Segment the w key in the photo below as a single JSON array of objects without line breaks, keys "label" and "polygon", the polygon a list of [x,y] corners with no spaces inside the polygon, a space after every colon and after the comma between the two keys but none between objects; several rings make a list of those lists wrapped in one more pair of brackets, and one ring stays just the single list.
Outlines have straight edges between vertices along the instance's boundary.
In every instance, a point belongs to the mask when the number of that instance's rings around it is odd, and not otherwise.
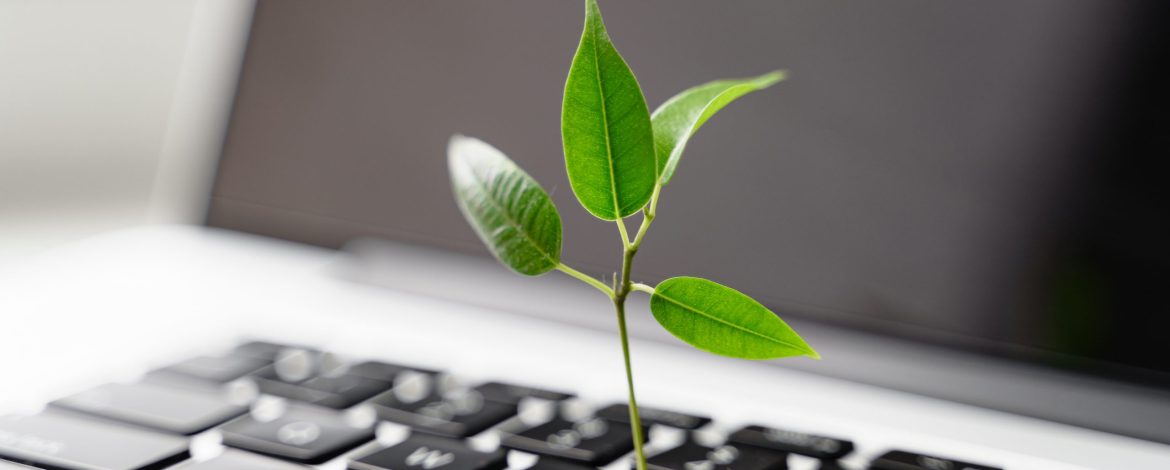
[{"label": "w key", "polygon": [[502,450],[488,453],[475,451],[459,441],[424,435],[416,435],[394,446],[376,451],[357,459],[349,464],[349,469],[354,470],[498,470],[507,467],[506,455]]}]

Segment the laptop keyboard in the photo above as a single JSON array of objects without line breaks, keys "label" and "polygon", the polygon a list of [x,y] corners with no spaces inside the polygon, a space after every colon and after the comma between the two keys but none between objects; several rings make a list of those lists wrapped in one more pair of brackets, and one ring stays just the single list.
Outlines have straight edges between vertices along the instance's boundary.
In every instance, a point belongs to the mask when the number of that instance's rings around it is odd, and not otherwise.
[{"label": "laptop keyboard", "polygon": [[[108,384],[55,401],[36,415],[0,417],[0,470],[146,470],[169,469],[205,470],[302,469],[314,465],[355,470],[573,470],[630,468],[633,447],[626,404],[620,403],[591,409],[568,391],[540,385],[497,382],[467,385],[440,371],[380,361],[349,363],[325,351],[252,341],[220,355],[197,357],[149,372],[138,383]],[[644,406],[640,409],[648,440],[648,467],[655,470],[781,470],[789,468],[832,470],[995,470],[995,467],[893,449],[868,462],[844,464],[855,450],[850,440],[783,429],[781,423],[761,423],[720,434],[717,420],[681,411]]]}]

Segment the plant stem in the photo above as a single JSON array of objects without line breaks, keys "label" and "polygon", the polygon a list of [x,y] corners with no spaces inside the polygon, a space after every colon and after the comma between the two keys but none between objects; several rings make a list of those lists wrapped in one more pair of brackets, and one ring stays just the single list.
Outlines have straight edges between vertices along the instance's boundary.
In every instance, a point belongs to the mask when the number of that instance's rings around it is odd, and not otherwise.
[{"label": "plant stem", "polygon": [[615,277],[612,289],[595,279],[562,264],[556,268],[607,293],[613,301],[616,311],[627,381],[630,423],[635,451],[637,470],[646,470],[647,464],[643,446],[644,442],[643,429],[637,404],[631,362],[628,333],[625,316],[625,301],[631,291],[638,290],[653,294],[654,289],[644,284],[632,283],[630,274],[633,260],[654,218],[658,194],[661,189],[661,185],[656,185],[652,201],[644,211],[641,224],[633,240],[630,239],[623,218],[618,218],[616,222],[623,245],[623,257],[621,274]]},{"label": "plant stem", "polygon": [[628,236],[628,232],[623,219],[619,217],[616,222],[624,249],[628,249],[631,245],[631,242]]},{"label": "plant stem", "polygon": [[[634,243],[626,246],[623,253],[622,271],[613,297],[617,318],[627,380],[630,421],[636,456],[636,470],[646,470],[646,459],[643,447],[643,431],[636,400],[625,315],[625,301],[632,288],[630,277],[633,258],[637,251],[639,240]],[[644,219],[643,228],[648,224]]]},{"label": "plant stem", "polygon": [[636,470],[646,470],[646,459],[643,447],[643,431],[636,400],[630,356],[628,337],[625,318],[624,298],[614,300],[617,316],[627,381],[630,420],[636,457]]},{"label": "plant stem", "polygon": [[645,284],[639,283],[632,283],[631,286],[632,290],[639,291],[652,295],[655,293],[655,288]]},{"label": "plant stem", "polygon": [[584,282],[596,288],[604,293],[613,300],[615,298],[615,294],[613,290],[602,282],[590,276],[561,263],[555,268],[558,270],[568,275]]}]

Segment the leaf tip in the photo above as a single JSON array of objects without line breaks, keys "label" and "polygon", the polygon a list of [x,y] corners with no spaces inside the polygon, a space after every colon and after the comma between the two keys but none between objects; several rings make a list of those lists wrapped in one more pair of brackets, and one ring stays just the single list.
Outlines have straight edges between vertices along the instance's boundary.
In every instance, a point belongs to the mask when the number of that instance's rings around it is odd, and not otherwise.
[{"label": "leaf tip", "polygon": [[459,133],[454,133],[449,139],[447,147],[447,152],[449,160],[454,158],[458,153],[459,148],[463,146],[471,138]]},{"label": "leaf tip", "polygon": [[814,360],[822,360],[822,356],[816,351],[810,347],[808,351],[805,355],[807,357]]},{"label": "leaf tip", "polygon": [[761,88],[765,88],[775,84],[788,78],[788,70],[779,69],[762,75],[756,79],[757,82]]}]

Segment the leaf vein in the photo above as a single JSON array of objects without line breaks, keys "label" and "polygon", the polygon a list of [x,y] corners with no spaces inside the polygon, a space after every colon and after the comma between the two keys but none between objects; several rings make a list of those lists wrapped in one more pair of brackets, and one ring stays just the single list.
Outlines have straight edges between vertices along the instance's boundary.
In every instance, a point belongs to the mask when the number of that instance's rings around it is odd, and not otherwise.
[{"label": "leaf vein", "polygon": [[593,61],[601,108],[600,114],[604,131],[609,174],[612,204],[615,219],[622,219],[622,208],[619,203],[615,163],[612,148],[612,142],[606,107],[606,99],[604,85],[601,76],[600,58],[597,47],[598,40],[597,23],[591,24],[592,34],[591,43],[594,59]]},{"label": "leaf vein", "polygon": [[732,323],[699,310],[678,301],[664,294],[659,290],[655,294],[661,298],[684,309],[695,313],[714,322],[720,323],[733,328],[778,344],[783,345],[798,350],[804,351],[805,349],[795,344],[757,332],[739,325]]},{"label": "leaf vein", "polygon": [[483,200],[489,201],[499,214],[539,253],[547,260],[554,265],[560,262],[551,256],[551,254],[542,249],[541,245],[535,241],[519,222],[510,215],[501,202],[496,200],[494,193],[488,190],[485,182],[481,181],[477,171],[471,171],[472,180],[480,191],[487,196]]}]

